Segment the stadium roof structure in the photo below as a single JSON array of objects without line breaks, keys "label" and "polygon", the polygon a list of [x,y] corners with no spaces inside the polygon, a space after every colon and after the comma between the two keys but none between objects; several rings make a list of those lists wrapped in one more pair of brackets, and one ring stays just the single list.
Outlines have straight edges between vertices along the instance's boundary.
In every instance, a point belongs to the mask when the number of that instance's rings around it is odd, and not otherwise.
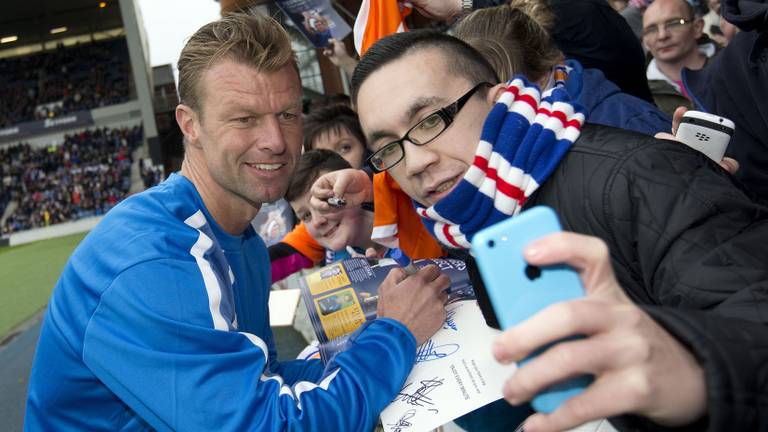
[{"label": "stadium roof structure", "polygon": [[8,49],[42,43],[67,37],[100,32],[123,27],[119,4],[119,0],[3,0],[0,19],[0,50]]}]

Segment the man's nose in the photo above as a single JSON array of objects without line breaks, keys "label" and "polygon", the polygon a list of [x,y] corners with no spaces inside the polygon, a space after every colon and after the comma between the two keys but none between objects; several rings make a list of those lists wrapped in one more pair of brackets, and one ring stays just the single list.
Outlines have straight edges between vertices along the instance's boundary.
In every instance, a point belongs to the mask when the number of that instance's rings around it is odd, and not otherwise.
[{"label": "man's nose", "polygon": [[257,146],[261,150],[266,151],[272,154],[282,154],[286,148],[286,144],[281,125],[276,115],[267,115],[262,118],[262,123],[256,131]]},{"label": "man's nose", "polygon": [[658,26],[657,39],[664,39],[668,37],[669,36],[669,32],[665,25],[661,24]]},{"label": "man's nose", "polygon": [[418,175],[424,171],[431,165],[437,162],[439,158],[433,147],[427,147],[437,145],[437,143],[431,143],[428,145],[423,145],[419,146],[414,144],[407,140],[403,141],[404,153],[404,158],[403,162],[405,165],[407,175],[410,176]]}]

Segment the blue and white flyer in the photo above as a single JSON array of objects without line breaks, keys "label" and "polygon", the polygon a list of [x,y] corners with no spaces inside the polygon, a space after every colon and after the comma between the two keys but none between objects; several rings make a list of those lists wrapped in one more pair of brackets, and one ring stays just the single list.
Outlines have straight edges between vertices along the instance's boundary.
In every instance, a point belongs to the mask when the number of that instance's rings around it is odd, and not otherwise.
[{"label": "blue and white flyer", "polygon": [[394,400],[380,415],[384,430],[388,432],[423,432],[432,430],[476,409],[502,398],[503,383],[516,371],[516,364],[504,365],[497,363],[492,354],[492,343],[500,332],[487,326],[476,300],[464,300],[447,305],[448,317],[442,328],[417,350],[416,362],[404,385]]}]

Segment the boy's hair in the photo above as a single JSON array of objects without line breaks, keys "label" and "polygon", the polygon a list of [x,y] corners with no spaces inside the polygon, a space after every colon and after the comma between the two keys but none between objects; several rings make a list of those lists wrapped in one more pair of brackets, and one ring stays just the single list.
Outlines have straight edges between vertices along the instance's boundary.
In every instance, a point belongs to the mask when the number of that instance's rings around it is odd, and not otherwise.
[{"label": "boy's hair", "polygon": [[553,68],[562,58],[562,54],[551,36],[555,20],[547,4],[542,0],[514,0],[509,4],[475,11],[463,19],[454,29],[454,35],[475,48],[494,66],[497,73],[502,80],[508,81],[516,74],[522,74],[532,81],[539,80]]},{"label": "boy's hair", "polygon": [[344,169],[352,168],[350,164],[336,152],[324,149],[312,150],[303,153],[286,192],[285,197],[286,201],[292,201],[298,198],[311,188],[312,184],[320,177],[321,173],[337,171]]},{"label": "boy's hair", "polygon": [[494,84],[499,82],[496,74],[493,68],[484,57],[469,45],[455,37],[432,30],[416,30],[393,34],[381,39],[368,49],[355,69],[351,82],[351,96],[355,104],[360,88],[370,75],[382,67],[416,51],[427,49],[438,49],[443,53],[445,67],[455,76],[463,77],[470,83],[490,82]]},{"label": "boy's hair", "polygon": [[203,26],[192,35],[182,50],[178,61],[180,102],[197,111],[202,111],[201,101],[203,97],[200,82],[205,71],[222,59],[228,59],[254,68],[262,72],[274,72],[289,64],[293,65],[298,76],[298,68],[291,45],[290,37],[277,21],[267,16],[256,14],[252,15],[239,13],[227,14],[220,19]]},{"label": "boy's hair", "polygon": [[347,106],[341,105],[332,105],[316,109],[305,116],[303,126],[304,140],[303,144],[305,152],[313,149],[313,143],[322,135],[332,132],[339,134],[343,128],[360,141],[365,149],[366,141],[357,116],[357,115],[352,109]]}]

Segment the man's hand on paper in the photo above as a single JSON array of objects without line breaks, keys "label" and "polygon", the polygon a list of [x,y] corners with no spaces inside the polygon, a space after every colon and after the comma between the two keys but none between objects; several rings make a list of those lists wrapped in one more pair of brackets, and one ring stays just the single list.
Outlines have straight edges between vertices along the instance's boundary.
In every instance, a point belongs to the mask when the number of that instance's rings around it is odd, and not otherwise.
[{"label": "man's hand on paper", "polygon": [[[673,112],[672,133],[662,132],[655,134],[654,138],[681,142],[675,135],[680,124],[683,116],[688,109],[684,106],[680,106]],[[734,175],[740,168],[739,162],[735,159],[728,157],[724,157],[719,163],[720,166],[732,175]]]},{"label": "man's hand on paper", "polygon": [[353,206],[360,205],[365,202],[371,202],[373,199],[373,187],[369,176],[365,171],[351,168],[327,173],[317,179],[311,188],[310,206],[316,209],[322,213],[328,213],[337,211],[342,208],[330,205],[326,202],[330,197],[343,198],[346,202],[346,206]]},{"label": "man's hand on paper", "polygon": [[379,297],[377,313],[378,317],[385,317],[394,319],[400,322],[410,330],[417,342],[417,346],[423,343],[442,327],[446,317],[445,304],[449,295],[444,291],[450,284],[450,278],[440,272],[439,268],[434,265],[429,265],[422,268],[414,275],[406,277],[405,272],[399,268],[393,269],[379,287],[378,293]]},{"label": "man's hand on paper", "polygon": [[550,306],[523,323],[504,332],[497,340],[493,348],[495,357],[501,362],[519,361],[539,347],[570,336],[583,335],[582,339],[558,343],[521,368],[506,382],[504,390],[505,399],[512,404],[519,404],[532,398],[540,391],[552,384],[572,377],[587,374],[594,375],[595,380],[583,393],[569,400],[550,414],[537,413],[526,420],[525,431],[558,431],[575,427],[592,420],[628,413],[642,415],[660,424],[671,426],[689,424],[705,414],[707,393],[703,370],[689,351],[626,296],[616,280],[610,262],[607,246],[600,239],[572,233],[557,233],[533,242],[525,251],[525,259],[532,265],[568,264],[578,270],[587,293],[585,298]]}]

